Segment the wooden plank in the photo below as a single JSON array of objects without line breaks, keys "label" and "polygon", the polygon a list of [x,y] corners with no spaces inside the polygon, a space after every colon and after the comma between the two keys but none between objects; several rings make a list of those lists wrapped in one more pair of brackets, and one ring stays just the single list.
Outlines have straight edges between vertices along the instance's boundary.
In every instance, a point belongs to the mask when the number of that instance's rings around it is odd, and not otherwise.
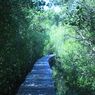
[{"label": "wooden plank", "polygon": [[38,60],[35,64],[32,71],[27,75],[25,80],[24,83],[23,82],[19,88],[17,95],[56,95],[55,92],[54,83],[52,79],[52,70],[51,70],[48,62],[50,58],[54,56],[55,55],[45,55],[47,56],[40,58],[42,59],[38,59]]}]

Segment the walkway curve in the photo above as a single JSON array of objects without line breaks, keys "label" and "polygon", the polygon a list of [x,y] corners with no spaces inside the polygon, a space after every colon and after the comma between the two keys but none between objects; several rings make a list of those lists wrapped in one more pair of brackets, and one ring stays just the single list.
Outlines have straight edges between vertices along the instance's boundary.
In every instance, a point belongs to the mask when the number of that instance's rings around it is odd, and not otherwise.
[{"label": "walkway curve", "polygon": [[52,70],[50,69],[49,62],[48,62],[51,57],[54,57],[53,53],[52,55],[47,55],[38,60],[34,65],[34,66],[31,72],[27,75],[25,80],[24,83],[22,83],[18,91],[17,95],[56,95],[55,92],[54,83],[52,79]]}]

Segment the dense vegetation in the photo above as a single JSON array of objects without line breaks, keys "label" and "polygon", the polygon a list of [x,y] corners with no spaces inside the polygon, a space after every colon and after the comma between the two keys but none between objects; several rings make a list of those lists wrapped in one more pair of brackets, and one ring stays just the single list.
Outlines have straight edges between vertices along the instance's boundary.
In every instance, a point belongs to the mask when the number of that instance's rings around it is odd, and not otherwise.
[{"label": "dense vegetation", "polygon": [[95,95],[95,26],[95,14],[94,1],[84,0],[74,0],[73,2],[69,2],[66,4],[64,4],[63,11],[58,14],[55,17],[57,16],[59,21],[57,22],[59,23],[57,26],[53,24],[50,34],[50,44],[51,48],[49,50],[53,51],[51,52],[56,52],[57,55],[56,62],[53,68],[55,83],[57,91],[57,95]]},{"label": "dense vegetation", "polygon": [[[46,6],[44,1],[38,0],[1,0],[0,3],[1,3],[0,8],[0,94],[3,95],[14,95],[15,92],[17,88],[24,78],[24,77],[32,67],[35,60],[45,54],[50,53],[55,53],[56,55],[55,61],[53,67],[52,66],[53,72],[53,78],[54,78],[57,95],[95,95],[95,26],[95,1],[93,0],[50,0],[47,5],[48,9],[46,10],[42,7]],[[52,8],[53,4],[54,5],[56,6]]]},{"label": "dense vegetation", "polygon": [[[1,4],[0,7],[0,95],[14,95],[14,93],[17,87],[21,82],[27,73],[31,68],[32,67],[34,62],[38,57],[42,56],[44,44],[47,37],[47,35],[45,35],[45,29],[38,23],[40,23],[40,19],[38,17],[40,14],[40,12],[34,11],[32,7],[33,7],[33,5],[29,6],[30,2],[28,4],[28,0],[6,0],[1,0],[0,3]],[[32,1],[31,4],[33,4]]]}]

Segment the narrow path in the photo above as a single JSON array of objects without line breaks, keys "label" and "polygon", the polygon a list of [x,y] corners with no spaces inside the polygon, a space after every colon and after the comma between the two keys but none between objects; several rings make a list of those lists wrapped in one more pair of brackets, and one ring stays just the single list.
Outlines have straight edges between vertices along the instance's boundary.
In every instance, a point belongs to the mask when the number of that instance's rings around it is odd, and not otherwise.
[{"label": "narrow path", "polygon": [[48,62],[50,58],[54,56],[55,55],[48,55],[44,57],[43,57],[36,62],[34,66],[32,71],[27,75],[25,80],[23,84],[22,83],[17,94],[18,95],[55,95],[54,84],[52,78],[52,70],[51,70]]}]

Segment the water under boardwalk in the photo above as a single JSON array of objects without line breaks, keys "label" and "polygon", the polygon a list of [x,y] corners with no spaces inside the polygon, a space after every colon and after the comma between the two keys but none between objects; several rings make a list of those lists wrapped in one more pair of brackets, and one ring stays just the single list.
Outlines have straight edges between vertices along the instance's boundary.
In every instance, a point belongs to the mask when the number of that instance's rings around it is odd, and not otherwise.
[{"label": "water under boardwalk", "polygon": [[50,68],[48,61],[52,56],[53,58],[53,55],[48,55],[44,57],[43,57],[36,62],[34,66],[32,71],[27,75],[25,80],[24,83],[22,83],[18,91],[17,95],[56,95],[55,92],[54,83],[52,79],[52,70]]}]

